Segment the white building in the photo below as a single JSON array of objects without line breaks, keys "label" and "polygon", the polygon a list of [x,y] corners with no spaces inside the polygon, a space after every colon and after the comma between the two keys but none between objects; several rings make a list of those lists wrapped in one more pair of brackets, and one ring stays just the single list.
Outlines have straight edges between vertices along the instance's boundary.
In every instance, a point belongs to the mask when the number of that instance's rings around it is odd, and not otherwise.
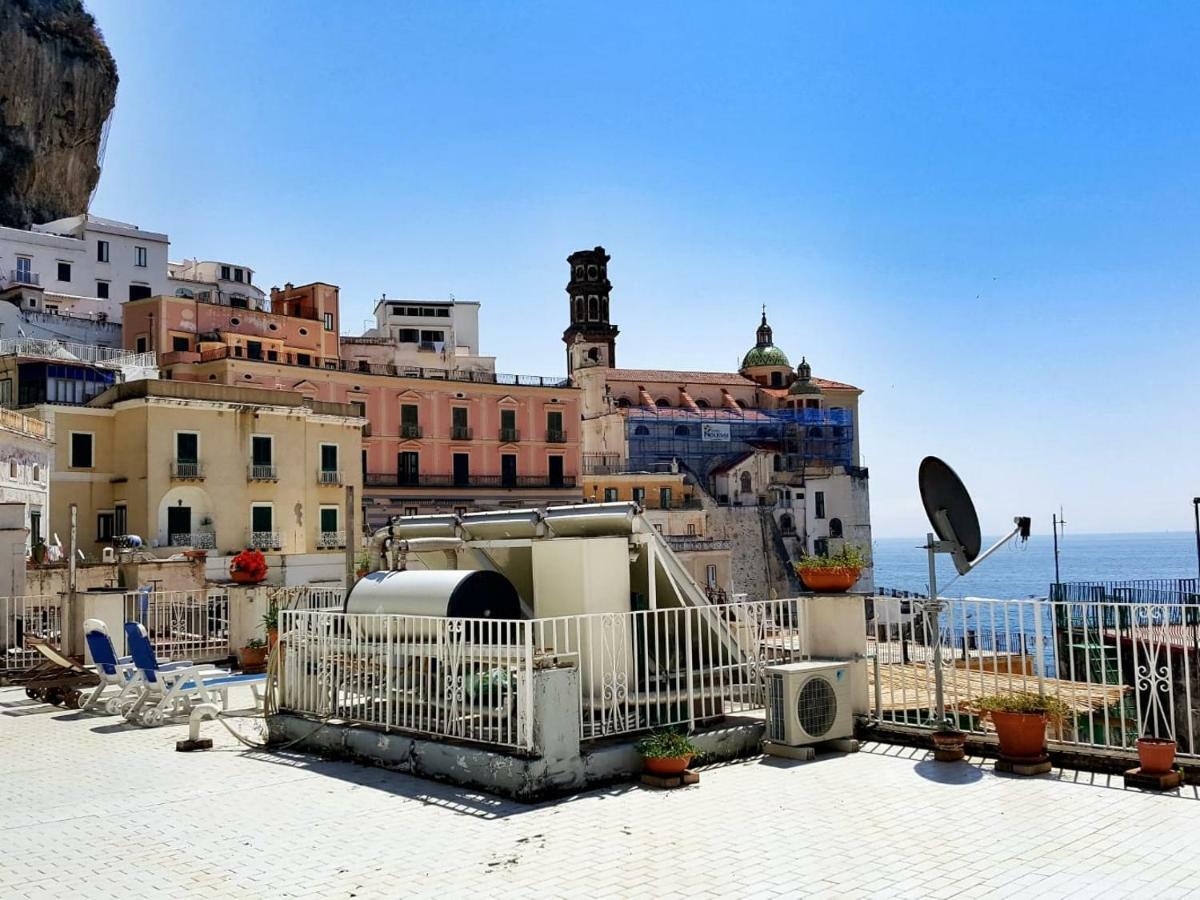
[{"label": "white building", "polygon": [[[0,226],[0,301],[7,301],[38,326],[37,315],[115,323],[121,322],[124,301],[171,294],[261,310],[266,299],[263,291],[253,283],[254,271],[244,264],[202,260],[168,261],[169,238],[166,234],[144,230],[134,225],[86,214],[21,229]],[[44,331],[22,326],[24,336],[80,340],[82,336],[56,329],[52,321]],[[22,336],[5,332],[4,337]]]},{"label": "white building", "polygon": [[27,551],[39,539],[49,541],[50,537],[45,533],[48,522],[51,454],[53,445],[53,428],[51,424],[8,409],[0,409],[0,503],[16,503],[24,506],[24,526],[27,530],[26,547]]},{"label": "white building", "polygon": [[480,355],[478,318],[480,304],[476,301],[414,299],[389,299],[384,294],[375,307],[376,326],[357,337],[342,337],[340,341],[342,358],[398,367],[415,367],[491,373],[495,372],[495,357]]},{"label": "white building", "polygon": [[238,308],[264,310],[266,295],[253,281],[254,271],[249,267],[241,264],[218,261],[203,261],[195,259],[168,263],[168,271],[171,294]]}]

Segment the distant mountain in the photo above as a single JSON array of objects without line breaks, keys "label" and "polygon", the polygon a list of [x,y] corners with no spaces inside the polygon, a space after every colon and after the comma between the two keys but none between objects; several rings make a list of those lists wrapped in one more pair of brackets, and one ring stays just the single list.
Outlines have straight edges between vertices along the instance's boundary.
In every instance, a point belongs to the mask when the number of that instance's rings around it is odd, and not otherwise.
[{"label": "distant mountain", "polygon": [[114,106],[118,79],[116,64],[93,20],[79,0],[0,0],[0,131],[0,225],[19,227],[84,213],[100,174],[99,158],[107,122]]}]

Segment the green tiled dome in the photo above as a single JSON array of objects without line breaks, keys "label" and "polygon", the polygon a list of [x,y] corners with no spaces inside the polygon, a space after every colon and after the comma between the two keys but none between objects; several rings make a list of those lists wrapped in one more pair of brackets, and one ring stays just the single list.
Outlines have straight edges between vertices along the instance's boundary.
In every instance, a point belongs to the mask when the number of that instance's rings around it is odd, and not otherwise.
[{"label": "green tiled dome", "polygon": [[790,363],[785,353],[779,348],[772,345],[756,346],[747,352],[742,362],[742,368],[747,368],[763,366],[774,366],[791,368]]}]

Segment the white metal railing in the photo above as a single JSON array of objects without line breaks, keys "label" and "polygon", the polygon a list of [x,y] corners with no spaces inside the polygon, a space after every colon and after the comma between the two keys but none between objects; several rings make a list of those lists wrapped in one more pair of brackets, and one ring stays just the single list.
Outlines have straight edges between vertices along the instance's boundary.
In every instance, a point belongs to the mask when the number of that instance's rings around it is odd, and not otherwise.
[{"label": "white metal railing", "polygon": [[1200,603],[1195,595],[1160,591],[1157,604],[1143,591],[1142,602],[1110,601],[1080,602],[1033,600],[942,599],[936,627],[924,615],[926,601],[920,599],[874,598],[874,616],[868,622],[868,672],[874,718],[883,728],[931,729],[937,697],[932,645],[940,635],[946,715],[962,729],[989,738],[992,727],[980,713],[980,700],[986,696],[1025,693],[1055,697],[1069,709],[1064,721],[1050,725],[1050,746],[1082,753],[1123,754],[1135,751],[1137,737],[1146,735],[1175,738],[1180,756],[1200,758],[1200,727],[1195,706],[1200,696]]},{"label": "white metal railing", "polygon": [[530,715],[533,665],[532,629],[531,622],[482,619],[457,619],[393,615],[342,614],[329,611],[280,610],[281,638],[286,642],[279,696],[279,709],[316,718],[334,718],[382,728],[528,750],[534,746]]},{"label": "white metal railing", "polygon": [[57,595],[26,595],[20,596],[0,597],[0,673],[9,673],[25,669],[44,658],[26,645],[26,637],[37,637],[60,645],[63,620],[62,598]]},{"label": "white metal railing", "polygon": [[279,587],[270,589],[269,602],[281,610],[340,610],[344,608],[345,590],[340,587],[326,587],[310,585]]},{"label": "white metal railing", "polygon": [[174,460],[171,463],[171,476],[173,479],[186,480],[199,480],[204,478],[203,468],[201,462],[193,460],[188,461]]},{"label": "white metal railing", "polygon": [[277,480],[277,469],[275,465],[271,464],[251,464],[249,467],[249,478],[252,480]]},{"label": "white metal railing", "polygon": [[[147,590],[127,592],[125,596],[125,615],[127,621],[137,621],[145,627],[157,655],[161,658],[176,660],[210,661],[227,658],[231,654],[229,627],[229,597],[224,589],[155,592]],[[109,622],[110,633],[120,625]]]},{"label": "white metal railing", "polygon": [[211,532],[201,532],[197,533],[173,533],[169,535],[169,545],[173,547],[188,547],[208,550],[215,549],[215,534]]},{"label": "white metal railing", "polygon": [[807,601],[786,600],[512,621],[294,611],[281,611],[281,632],[287,642],[281,708],[309,717],[333,717],[380,727],[530,749],[533,734],[528,696],[533,669],[550,657],[573,661],[579,668],[580,734],[585,740],[673,725],[692,727],[704,720],[763,708],[765,667],[807,658]]},{"label": "white metal railing", "polygon": [[323,531],[318,534],[317,543],[318,549],[332,549],[345,547],[346,539],[344,531]]},{"label": "white metal railing", "polygon": [[777,600],[540,619],[533,620],[535,646],[543,653],[577,654],[580,673],[580,737],[585,739],[675,725],[693,728],[698,721],[765,707],[764,669],[768,666],[807,659],[807,601],[796,599]]},{"label": "white metal railing", "polygon": [[156,356],[154,352],[138,352],[50,339],[20,338],[0,338],[0,356],[9,355],[44,358],[61,361],[77,361],[112,368],[134,367],[139,368],[152,368],[156,366]]},{"label": "white metal railing", "polygon": [[272,531],[268,532],[262,532],[256,531],[249,534],[249,547],[261,550],[266,549],[277,549],[281,548],[281,544],[280,533]]},{"label": "white metal railing", "polygon": [[319,469],[317,473],[318,483],[324,485],[340,485],[342,482],[342,472],[339,470],[333,470]]}]

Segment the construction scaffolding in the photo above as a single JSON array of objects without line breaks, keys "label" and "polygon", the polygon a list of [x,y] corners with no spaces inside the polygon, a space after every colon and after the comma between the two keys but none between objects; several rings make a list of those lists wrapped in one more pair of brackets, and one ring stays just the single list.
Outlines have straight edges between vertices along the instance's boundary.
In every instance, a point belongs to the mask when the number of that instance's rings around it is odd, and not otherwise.
[{"label": "construction scaffolding", "polygon": [[765,410],[759,409],[734,410],[661,408],[629,410],[625,419],[628,465],[631,470],[656,471],[675,464],[707,481],[715,468],[739,455],[758,450],[775,453],[775,470],[790,472],[816,466],[852,466],[854,441],[853,412],[846,409]]}]

